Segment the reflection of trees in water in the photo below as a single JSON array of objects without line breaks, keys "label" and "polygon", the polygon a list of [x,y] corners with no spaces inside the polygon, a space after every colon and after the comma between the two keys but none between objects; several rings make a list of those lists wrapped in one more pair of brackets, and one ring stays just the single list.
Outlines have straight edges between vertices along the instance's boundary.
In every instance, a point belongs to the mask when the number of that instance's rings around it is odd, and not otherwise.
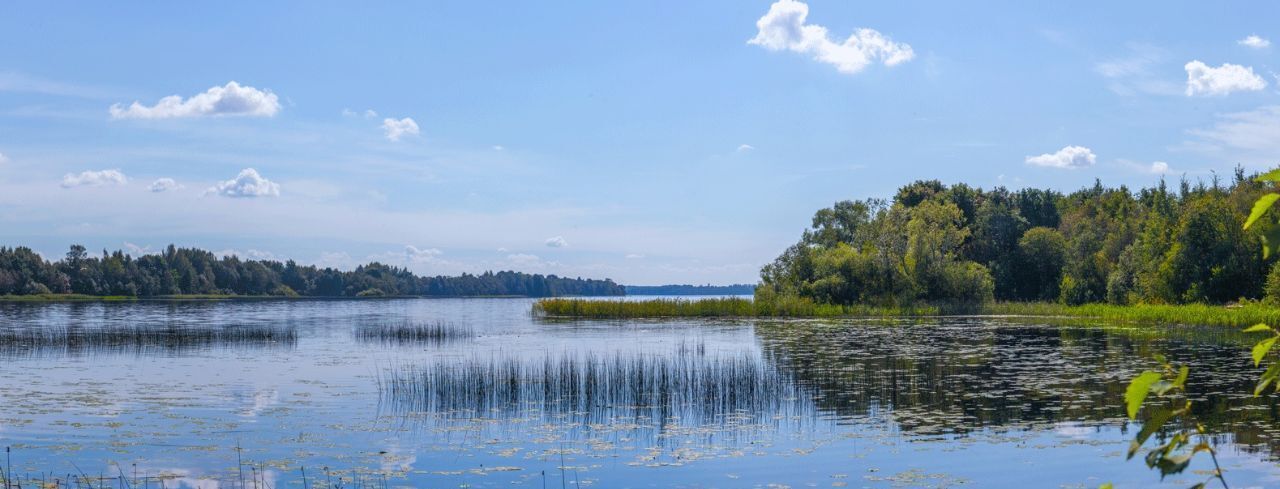
[{"label": "reflection of trees in water", "polygon": [[1045,429],[1066,422],[1124,427],[1123,390],[1134,373],[1152,366],[1151,357],[1158,353],[1191,366],[1190,391],[1207,394],[1195,403],[1196,416],[1211,430],[1250,448],[1280,447],[1271,435],[1280,415],[1273,400],[1249,397],[1254,380],[1245,348],[1205,330],[1120,332],[1098,328],[1033,326],[964,318],[933,325],[759,322],[755,328],[761,351],[709,352],[700,344],[685,344],[672,352],[632,352],[562,353],[536,357],[447,359],[386,372],[380,383],[384,408],[399,417],[424,421],[438,429],[452,423],[501,432],[513,423],[545,429],[545,433],[612,433],[621,438],[657,439],[676,434],[726,442],[730,436],[752,437],[767,431],[783,434],[832,430],[832,420],[856,424],[889,422],[907,434],[962,434],[989,429]]},{"label": "reflection of trees in water", "polygon": [[1184,330],[1165,335],[1128,334],[1096,328],[1054,327],[983,323],[976,320],[960,320],[928,325],[866,325],[761,323],[755,328],[766,357],[810,393],[817,410],[849,419],[888,414],[904,430],[919,433],[963,433],[983,428],[1045,427],[1060,422],[1123,423],[1123,390],[1134,373],[1152,366],[1151,356],[1158,353],[1191,367],[1190,392],[1206,394],[1194,403],[1195,416],[1212,432],[1223,433],[1246,449],[1269,447],[1267,452],[1276,453],[1279,415],[1274,398],[1252,398],[1254,378],[1245,348],[1220,335]]}]

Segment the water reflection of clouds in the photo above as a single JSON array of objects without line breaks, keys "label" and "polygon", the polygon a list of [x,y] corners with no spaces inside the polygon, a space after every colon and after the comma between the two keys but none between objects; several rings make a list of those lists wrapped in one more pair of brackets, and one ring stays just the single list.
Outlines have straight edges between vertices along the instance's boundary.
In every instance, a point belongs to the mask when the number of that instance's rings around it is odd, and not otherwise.
[{"label": "water reflection of clouds", "polygon": [[236,394],[237,400],[243,407],[236,413],[243,418],[255,418],[266,410],[279,404],[280,400],[277,388],[265,388],[255,387],[251,395],[241,392]]}]

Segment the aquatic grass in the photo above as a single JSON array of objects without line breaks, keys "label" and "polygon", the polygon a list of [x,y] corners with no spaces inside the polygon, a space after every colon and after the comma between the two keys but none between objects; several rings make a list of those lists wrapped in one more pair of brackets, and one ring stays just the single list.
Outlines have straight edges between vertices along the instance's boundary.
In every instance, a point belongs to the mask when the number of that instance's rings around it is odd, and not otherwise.
[{"label": "aquatic grass", "polygon": [[1081,318],[1118,322],[1142,324],[1220,326],[1243,327],[1259,323],[1280,324],[1280,308],[1257,302],[1226,306],[1201,304],[1169,305],[1142,304],[1134,305],[1091,304],[1074,306],[1041,302],[999,302],[978,306],[924,304],[904,306],[846,305],[819,304],[803,299],[782,299],[769,303],[759,303],[746,298],[700,299],[661,299],[638,301],[574,299],[542,299],[533,305],[535,316],[551,318],[614,319],[717,317],[750,318],[804,318],[925,317],[959,315],[982,315]]},{"label": "aquatic grass", "polygon": [[366,323],[357,325],[353,332],[356,340],[367,343],[380,343],[386,345],[421,344],[438,344],[451,341],[469,339],[474,337],[475,333],[472,328],[441,321],[429,322],[407,321],[389,322]]},{"label": "aquatic grass", "polygon": [[955,306],[933,305],[899,306],[849,305],[820,304],[806,299],[779,300],[764,304],[745,298],[671,299],[659,299],[636,301],[627,301],[595,299],[555,298],[538,300],[533,307],[535,316],[553,318],[621,319],[712,317],[735,318],[774,317],[781,318],[886,317],[927,316],[967,312],[973,309]]},{"label": "aquatic grass", "polygon": [[538,417],[560,421],[566,416],[583,425],[622,422],[665,424],[675,419],[686,426],[758,424],[767,417],[799,414],[813,403],[788,375],[755,354],[707,354],[704,345],[682,345],[672,354],[612,353],[569,353],[534,359],[480,357],[390,368],[381,375],[378,384],[385,405],[398,415],[429,414],[454,419]]},{"label": "aquatic grass", "polygon": [[290,327],[250,325],[234,325],[222,327],[197,327],[170,325],[156,326],[141,326],[134,325],[89,328],[75,327],[47,327],[36,329],[0,329],[0,354],[11,356],[43,354],[120,353],[137,353],[187,351],[220,347],[293,348],[297,341],[297,329]]}]

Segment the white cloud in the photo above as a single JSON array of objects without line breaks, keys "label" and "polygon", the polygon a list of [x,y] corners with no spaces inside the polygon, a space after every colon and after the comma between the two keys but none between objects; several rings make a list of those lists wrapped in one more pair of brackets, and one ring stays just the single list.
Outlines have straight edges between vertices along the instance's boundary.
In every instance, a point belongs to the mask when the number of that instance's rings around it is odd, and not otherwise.
[{"label": "white cloud", "polygon": [[62,187],[67,188],[87,186],[122,185],[127,183],[127,178],[118,168],[98,171],[85,171],[78,174],[73,174],[69,173],[64,176],[61,183]]},{"label": "white cloud", "polygon": [[151,192],[159,193],[183,188],[183,186],[177,183],[174,179],[165,177],[166,178],[160,178],[154,181],[148,188]]},{"label": "white cloud", "polygon": [[1241,45],[1256,49],[1261,49],[1269,47],[1272,43],[1268,40],[1255,35],[1250,35],[1245,38],[1238,41],[1238,44]]},{"label": "white cloud", "polygon": [[1198,60],[1194,60],[1184,65],[1188,78],[1185,92],[1187,96],[1200,95],[1225,95],[1235,91],[1255,91],[1264,89],[1267,85],[1264,79],[1253,72],[1253,68],[1226,63],[1216,68],[1209,66]]},{"label": "white cloud", "polygon": [[1159,161],[1154,161],[1150,166],[1149,171],[1154,174],[1164,174],[1169,172],[1170,168],[1167,162]]},{"label": "white cloud", "polygon": [[860,72],[872,63],[880,62],[887,66],[893,66],[914,59],[914,52],[909,45],[892,41],[874,29],[860,28],[842,42],[835,42],[828,35],[827,29],[823,26],[805,23],[808,13],[808,4],[794,0],[780,0],[772,4],[768,12],[757,21],[758,34],[747,43],[760,46],[772,51],[790,51],[810,55],[817,61],[833,65],[841,73],[852,74]]},{"label": "white cloud", "polygon": [[496,145],[492,146],[492,149],[496,151],[504,151],[505,149],[505,147],[501,145]]},{"label": "white cloud", "polygon": [[1071,145],[1073,146],[1067,146],[1054,153],[1048,153],[1035,156],[1028,156],[1024,159],[1027,164],[1038,166],[1058,168],[1079,168],[1091,166],[1096,162],[1096,156],[1090,149],[1085,147]]},{"label": "white cloud", "polygon": [[9,158],[5,155],[2,153],[0,153],[0,164],[5,163],[9,161]]},{"label": "white cloud", "polygon": [[405,135],[417,136],[419,133],[419,127],[412,118],[406,117],[398,120],[391,118],[385,118],[381,127],[385,132],[386,138],[391,141],[398,141]]},{"label": "white cloud", "polygon": [[158,253],[151,251],[150,246],[140,246],[127,241],[123,243],[123,247],[126,252],[132,256],[137,257],[152,254]]},{"label": "white cloud", "polygon": [[152,119],[218,116],[241,116],[270,117],[276,115],[281,108],[278,98],[274,93],[239,84],[232,80],[224,86],[216,86],[184,100],[181,96],[173,95],[162,98],[155,105],[148,107],[136,101],[125,108],[119,104],[111,105],[110,112],[113,119]]},{"label": "white cloud", "polygon": [[432,263],[436,261],[439,256],[443,254],[441,250],[434,248],[420,249],[412,245],[406,245],[405,250],[406,259],[411,263]]},{"label": "white cloud", "polygon": [[545,240],[545,244],[547,247],[558,248],[567,247],[568,245],[567,241],[561,236],[555,236]]},{"label": "white cloud", "polygon": [[741,145],[737,147],[736,151],[739,152],[747,152],[756,149],[754,146],[747,144],[741,144]]},{"label": "white cloud", "polygon": [[642,259],[646,256],[642,254],[638,254],[632,253],[630,254],[625,255],[625,259],[631,260],[638,259]]},{"label": "white cloud", "polygon": [[246,168],[239,173],[236,178],[221,182],[207,189],[205,193],[237,198],[266,197],[279,195],[279,185],[260,176],[254,168]]}]

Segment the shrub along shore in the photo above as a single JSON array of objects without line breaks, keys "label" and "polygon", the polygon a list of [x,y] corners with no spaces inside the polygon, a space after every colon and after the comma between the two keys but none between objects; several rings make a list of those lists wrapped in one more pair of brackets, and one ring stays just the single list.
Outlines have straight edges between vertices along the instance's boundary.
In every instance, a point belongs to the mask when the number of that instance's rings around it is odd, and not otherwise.
[{"label": "shrub along shore", "polygon": [[944,304],[895,307],[817,304],[809,301],[798,300],[767,304],[745,298],[683,299],[660,299],[636,301],[555,298],[540,300],[533,305],[535,315],[548,318],[611,319],[712,318],[864,318],[887,317],[930,317],[960,315],[991,316],[1019,316],[1053,318],[1075,318],[1143,324],[1224,326],[1239,327],[1261,323],[1280,324],[1280,308],[1254,302],[1228,306],[1197,304],[1171,305],[1118,305],[1102,304],[1068,305],[1044,302],[995,302],[977,306],[961,306]]}]

